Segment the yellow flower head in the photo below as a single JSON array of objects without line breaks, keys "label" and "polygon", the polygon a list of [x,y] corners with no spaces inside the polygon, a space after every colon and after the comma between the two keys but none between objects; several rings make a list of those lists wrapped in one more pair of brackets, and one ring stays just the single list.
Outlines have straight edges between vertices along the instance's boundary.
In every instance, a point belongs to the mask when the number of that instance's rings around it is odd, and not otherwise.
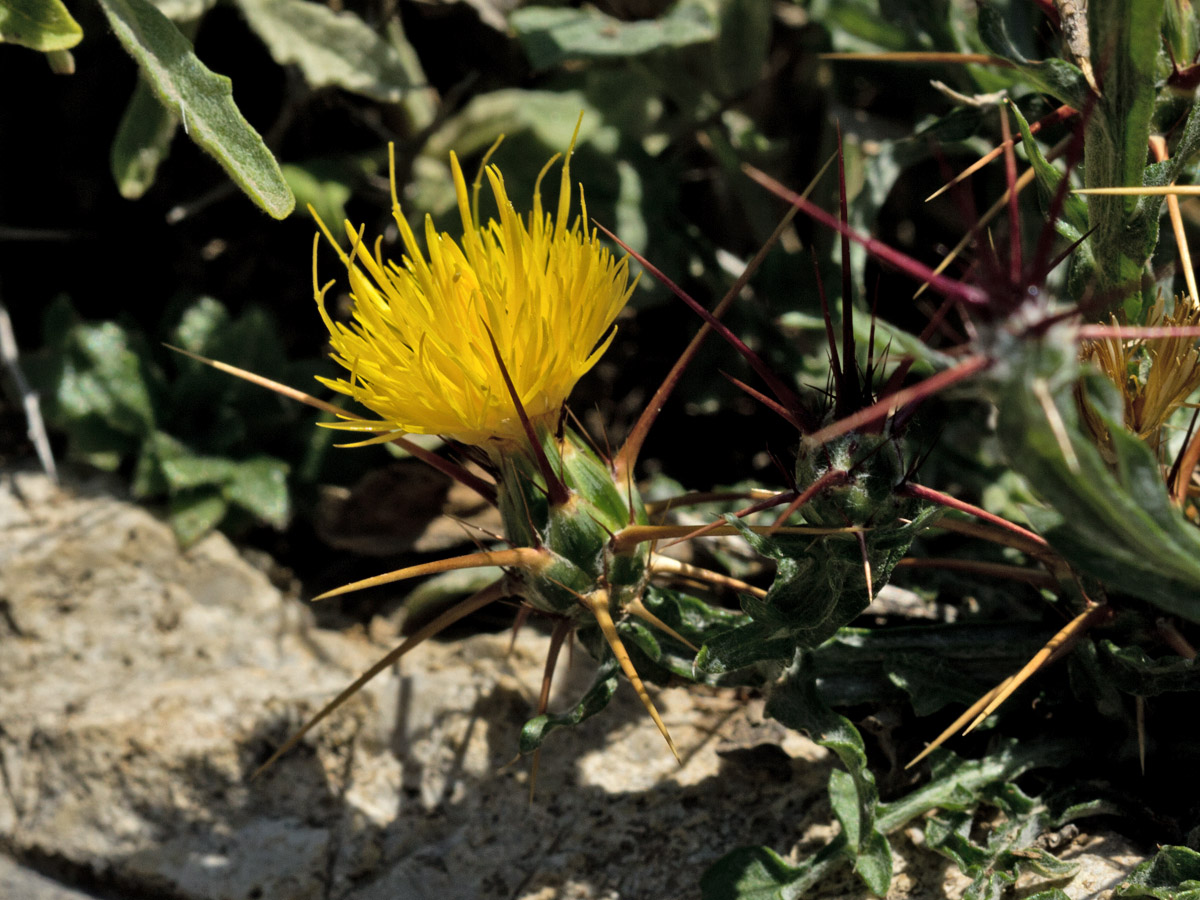
[{"label": "yellow flower head", "polygon": [[[346,222],[352,253],[339,252],[348,272],[354,308],[351,324],[332,321],[323,300],[332,283],[318,287],[314,266],[314,292],[333,347],[332,357],[350,373],[342,379],[320,381],[358,401],[381,417],[376,421],[345,421],[330,427],[380,433],[378,441],[400,432],[439,434],[473,445],[511,444],[524,438],[514,399],[506,387],[500,360],[511,379],[518,399],[532,423],[552,424],[577,380],[597,361],[613,338],[613,322],[632,292],[627,263],[599,245],[595,229],[589,230],[586,207],[580,190],[581,215],[568,225],[572,187],[568,171],[574,138],[563,165],[557,211],[553,218],[542,209],[540,182],[558,157],[552,158],[537,177],[531,213],[523,219],[510,203],[499,169],[483,163],[499,212],[499,221],[478,222],[478,177],[471,198],[456,156],[451,153],[451,165],[463,229],[461,241],[436,231],[428,215],[425,221],[425,253],[401,212],[391,165],[393,213],[407,251],[399,264],[382,257],[379,238],[372,253],[362,242],[362,234]],[[328,240],[338,247],[326,227],[317,219]]]}]

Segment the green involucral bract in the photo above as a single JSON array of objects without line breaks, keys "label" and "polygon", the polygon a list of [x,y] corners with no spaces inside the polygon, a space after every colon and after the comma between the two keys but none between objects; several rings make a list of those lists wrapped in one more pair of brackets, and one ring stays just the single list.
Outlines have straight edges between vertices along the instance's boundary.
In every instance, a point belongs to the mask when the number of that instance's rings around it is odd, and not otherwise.
[{"label": "green involucral bract", "polygon": [[545,431],[539,437],[549,465],[569,490],[568,502],[557,506],[549,502],[547,485],[530,454],[509,452],[502,457],[498,501],[508,540],[517,546],[543,547],[555,556],[550,566],[539,574],[523,576],[522,585],[526,600],[539,612],[589,621],[591,617],[579,599],[602,585],[610,591],[611,613],[616,620],[628,602],[642,594],[648,577],[649,545],[641,545],[628,554],[614,554],[609,542],[614,534],[631,524],[647,524],[646,512],[635,486],[616,485],[611,469],[572,431],[566,430],[561,439]]},{"label": "green involucral bract", "polygon": [[541,613],[572,621],[581,632],[581,641],[601,664],[594,684],[570,711],[537,716],[523,728],[519,745],[522,753],[534,752],[549,733],[560,727],[576,725],[605,708],[618,686],[618,667],[616,658],[584,600],[606,590],[609,612],[624,637],[630,625],[621,621],[629,604],[639,599],[647,589],[649,545],[639,545],[629,553],[614,553],[610,538],[627,525],[647,523],[646,511],[634,485],[617,485],[611,469],[573,431],[567,430],[559,437],[542,428],[538,436],[547,463],[569,492],[565,503],[551,504],[546,480],[531,452],[495,454],[499,471],[498,502],[508,539],[517,546],[542,547],[552,555],[552,562],[538,573],[520,573],[519,589],[526,602]]}]

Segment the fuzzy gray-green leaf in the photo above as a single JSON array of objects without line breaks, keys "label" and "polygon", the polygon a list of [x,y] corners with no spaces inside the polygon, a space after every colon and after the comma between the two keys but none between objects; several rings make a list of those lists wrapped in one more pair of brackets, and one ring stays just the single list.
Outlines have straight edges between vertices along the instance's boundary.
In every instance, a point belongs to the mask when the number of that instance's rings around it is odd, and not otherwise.
[{"label": "fuzzy gray-green leaf", "polygon": [[180,119],[189,137],[218,161],[238,186],[257,204],[275,218],[281,219],[290,214],[294,206],[294,198],[275,159],[258,134],[244,119],[233,100],[231,80],[208,70],[193,53],[191,44],[168,19],[146,0],[98,0],[119,40],[136,61],[161,102]]},{"label": "fuzzy gray-green leaf", "polygon": [[680,47],[713,40],[717,35],[716,21],[705,5],[695,0],[679,0],[673,8],[655,20],[626,22],[592,9],[530,6],[513,12],[509,20],[533,66],[541,70],[572,59],[626,58],[668,48]]},{"label": "fuzzy gray-green leaf", "polygon": [[237,0],[237,4],[251,27],[266,44],[273,58],[281,65],[294,64],[299,67],[309,85],[315,88],[333,86],[385,103],[397,103],[413,85],[405,60],[396,49],[353,12],[336,12],[328,6],[307,0]]},{"label": "fuzzy gray-green leaf", "polygon": [[172,140],[179,124],[179,119],[165,106],[159,102],[146,82],[139,80],[123,115],[110,152],[110,167],[119,192],[127,199],[138,199],[153,185],[159,165],[168,157]]},{"label": "fuzzy gray-green leaf", "polygon": [[1141,864],[1114,890],[1112,897],[1116,900],[1140,897],[1151,897],[1157,900],[1200,900],[1200,853],[1185,846],[1163,846],[1153,858]]}]

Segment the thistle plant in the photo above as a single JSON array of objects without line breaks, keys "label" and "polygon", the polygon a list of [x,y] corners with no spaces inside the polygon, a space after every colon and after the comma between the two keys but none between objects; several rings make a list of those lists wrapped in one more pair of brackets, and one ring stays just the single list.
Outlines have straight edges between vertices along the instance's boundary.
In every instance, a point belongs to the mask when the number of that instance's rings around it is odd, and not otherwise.
[{"label": "thistle plant", "polygon": [[[747,684],[766,695],[766,712],[788,727],[806,731],[842,763],[829,778],[830,805],[841,831],[805,859],[763,847],[734,849],[702,876],[705,900],[800,896],[840,866],[852,867],[869,891],[884,896],[893,872],[891,835],[924,819],[925,842],[972,877],[971,898],[997,898],[1022,874],[1052,879],[1071,872],[1039,839],[1084,815],[1117,812],[1157,841],[1184,844],[1197,826],[1190,792],[1177,787],[1197,763],[1188,722],[1200,608],[1199,435],[1190,415],[1200,385],[1200,316],[1184,212],[1171,195],[1194,189],[1200,114],[1196,114],[1196,13],[1187,3],[1093,0],[1090,6],[1042,3],[1045,44],[1059,36],[1059,55],[1033,60],[1034,42],[1009,31],[1022,7],[981,3],[976,21],[960,5],[905,2],[915,53],[866,54],[873,65],[963,64],[962,82],[940,94],[956,105],[905,145],[906,152],[973,122],[973,138],[949,150],[993,145],[943,190],[961,203],[959,246],[940,265],[926,264],[870,233],[879,198],[854,188],[878,175],[839,144],[837,191],[788,186],[768,141],[735,141],[737,97],[687,90],[659,59],[643,60],[664,109],[692,104],[686,124],[662,129],[675,136],[706,124],[704,147],[729,177],[724,200],[754,197],[752,221],[778,197],[787,206],[782,221],[710,310],[701,291],[726,279],[614,230],[623,258],[605,244],[571,172],[574,138],[562,162],[556,202],[543,202],[554,160],[537,176],[529,213],[512,197],[490,150],[473,183],[450,155],[453,233],[409,224],[399,199],[406,161],[391,161],[391,204],[402,257],[354,224],[318,220],[312,292],[340,375],[320,382],[367,413],[349,410],[221,362],[216,366],[333,415],[326,424],[356,445],[394,443],[494,503],[504,526],[473,553],[391,571],[328,592],[323,597],[468,568],[501,567],[503,576],[454,604],[356,679],[268,760],[267,766],[345,700],[421,642],[505,596],[550,625],[544,682],[517,749],[536,756],[544,740],[602,710],[624,676],[678,756],[647,683]],[[777,476],[721,495],[730,503],[703,525],[667,525],[660,509],[700,500],[698,493],[649,504],[639,490],[638,457],[659,412],[684,379],[702,341],[715,331],[754,375],[730,379],[790,428]],[[701,317],[695,337],[614,452],[600,452],[569,414],[569,394],[611,343],[635,284],[631,260]],[[765,276],[758,288],[772,310],[819,312],[816,352],[730,322],[731,310],[797,215],[813,220],[817,278]],[[544,61],[604,55],[623,25],[587,10],[523,8],[511,24]],[[661,554],[664,542],[729,534],[745,542],[761,568],[746,579],[677,562]],[[877,290],[864,260],[918,284],[929,319],[917,335],[900,332],[874,316]],[[595,680],[565,711],[550,708],[550,686],[562,647],[577,638],[597,661]],[[1132,878],[1125,895],[1163,896],[1200,873],[1200,856],[1183,845]],[[867,0],[808,4],[806,12],[855,46],[872,45],[875,9]],[[951,606],[944,622],[875,615],[873,603],[891,580]],[[677,4],[661,31],[686,45],[696,4]],[[970,409],[980,435],[943,437],[957,425],[938,404]],[[992,208],[977,218],[973,182],[992,173]],[[857,725],[881,710],[897,725],[882,736],[863,735]],[[316,258],[328,243],[340,259],[338,278],[326,283]],[[1111,773],[1145,767],[1147,780],[1122,793]],[[567,45],[589,21],[604,24],[583,52]],[[703,475],[713,485],[745,475],[713,465]],[[619,142],[621,153],[650,155],[651,140]],[[718,3],[727,23],[758,4]],[[1168,812],[1137,809],[1142,784]],[[446,446],[434,453],[410,435],[441,435]],[[349,282],[348,317],[330,299]],[[668,444],[668,454],[698,456],[691,445]],[[863,64],[836,53],[825,65]]]},{"label": "thistle plant", "polygon": [[[691,657],[710,633],[728,626],[730,614],[686,595],[650,587],[652,575],[677,576],[755,592],[751,586],[714,572],[654,557],[649,542],[658,537],[680,537],[679,529],[652,526],[630,473],[658,406],[652,404],[639,429],[611,460],[604,460],[567,422],[564,404],[575,382],[597,360],[614,337],[614,321],[633,290],[626,259],[615,259],[588,225],[582,189],[579,216],[572,221],[571,143],[563,163],[556,215],[545,213],[539,188],[555,159],[537,177],[531,213],[523,219],[510,202],[499,169],[484,162],[470,192],[456,157],[450,159],[463,235],[458,242],[426,221],[424,250],[400,209],[392,166],[393,210],[407,253],[399,264],[365,248],[360,231],[346,223],[350,249],[343,251],[323,222],[317,221],[348,272],[353,306],[352,323],[335,322],[324,301],[332,285],[317,281],[314,245],[314,295],[337,362],[349,375],[319,381],[361,403],[379,417],[372,420],[218,361],[205,362],[338,416],[327,428],[373,435],[351,447],[392,441],[473,489],[500,509],[507,549],[489,550],[379,575],[323,593],[315,600],[434,573],[500,565],[507,574],[434,619],[363,674],[300,729],[259,770],[267,768],[361,687],[418,644],[475,611],[505,596],[519,596],[526,610],[555,621],[537,715],[522,732],[521,751],[537,753],[545,736],[559,726],[576,724],[605,705],[615,689],[617,669],[627,677],[676,758],[678,752],[644,685],[639,667],[658,680],[693,674]],[[560,647],[575,632],[601,663],[596,684],[573,710],[557,716],[547,715],[550,687]],[[406,440],[412,434],[441,434],[490,476],[490,480]],[[486,174],[500,217],[481,223],[478,194]],[[686,355],[659,393],[668,394],[687,360]]]}]

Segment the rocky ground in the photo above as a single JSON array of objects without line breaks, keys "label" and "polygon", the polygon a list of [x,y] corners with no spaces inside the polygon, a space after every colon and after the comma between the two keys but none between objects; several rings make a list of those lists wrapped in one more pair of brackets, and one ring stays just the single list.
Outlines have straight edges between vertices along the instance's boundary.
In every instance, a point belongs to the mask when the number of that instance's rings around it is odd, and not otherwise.
[{"label": "rocky ground", "polygon": [[[39,474],[12,471],[0,476],[0,897],[21,900],[112,898],[180,900],[504,900],[696,898],[698,875],[722,853],[738,845],[764,843],[804,854],[827,841],[832,829],[825,785],[831,763],[822,749],[761,719],[759,706],[732,693],[674,689],[655,694],[685,761],[677,767],[634,695],[624,685],[610,709],[568,735],[555,734],[543,752],[536,801],[528,804],[528,761],[509,762],[538,690],[547,637],[527,627],[509,650],[509,635],[481,635],[421,647],[340,711],[261,779],[248,777],[289,732],[397,641],[395,626],[385,621],[345,634],[315,628],[302,604],[286,596],[218,534],[181,553],[167,526],[99,480],[57,489]],[[1080,874],[1062,887],[1072,899],[1102,895],[1140,858],[1120,837],[1101,834],[1078,837],[1065,852],[1083,861]],[[959,897],[965,884],[941,858],[903,839],[891,897]],[[587,684],[592,663],[580,652],[559,687],[561,704]],[[822,897],[862,896],[850,877],[822,886]]]}]

